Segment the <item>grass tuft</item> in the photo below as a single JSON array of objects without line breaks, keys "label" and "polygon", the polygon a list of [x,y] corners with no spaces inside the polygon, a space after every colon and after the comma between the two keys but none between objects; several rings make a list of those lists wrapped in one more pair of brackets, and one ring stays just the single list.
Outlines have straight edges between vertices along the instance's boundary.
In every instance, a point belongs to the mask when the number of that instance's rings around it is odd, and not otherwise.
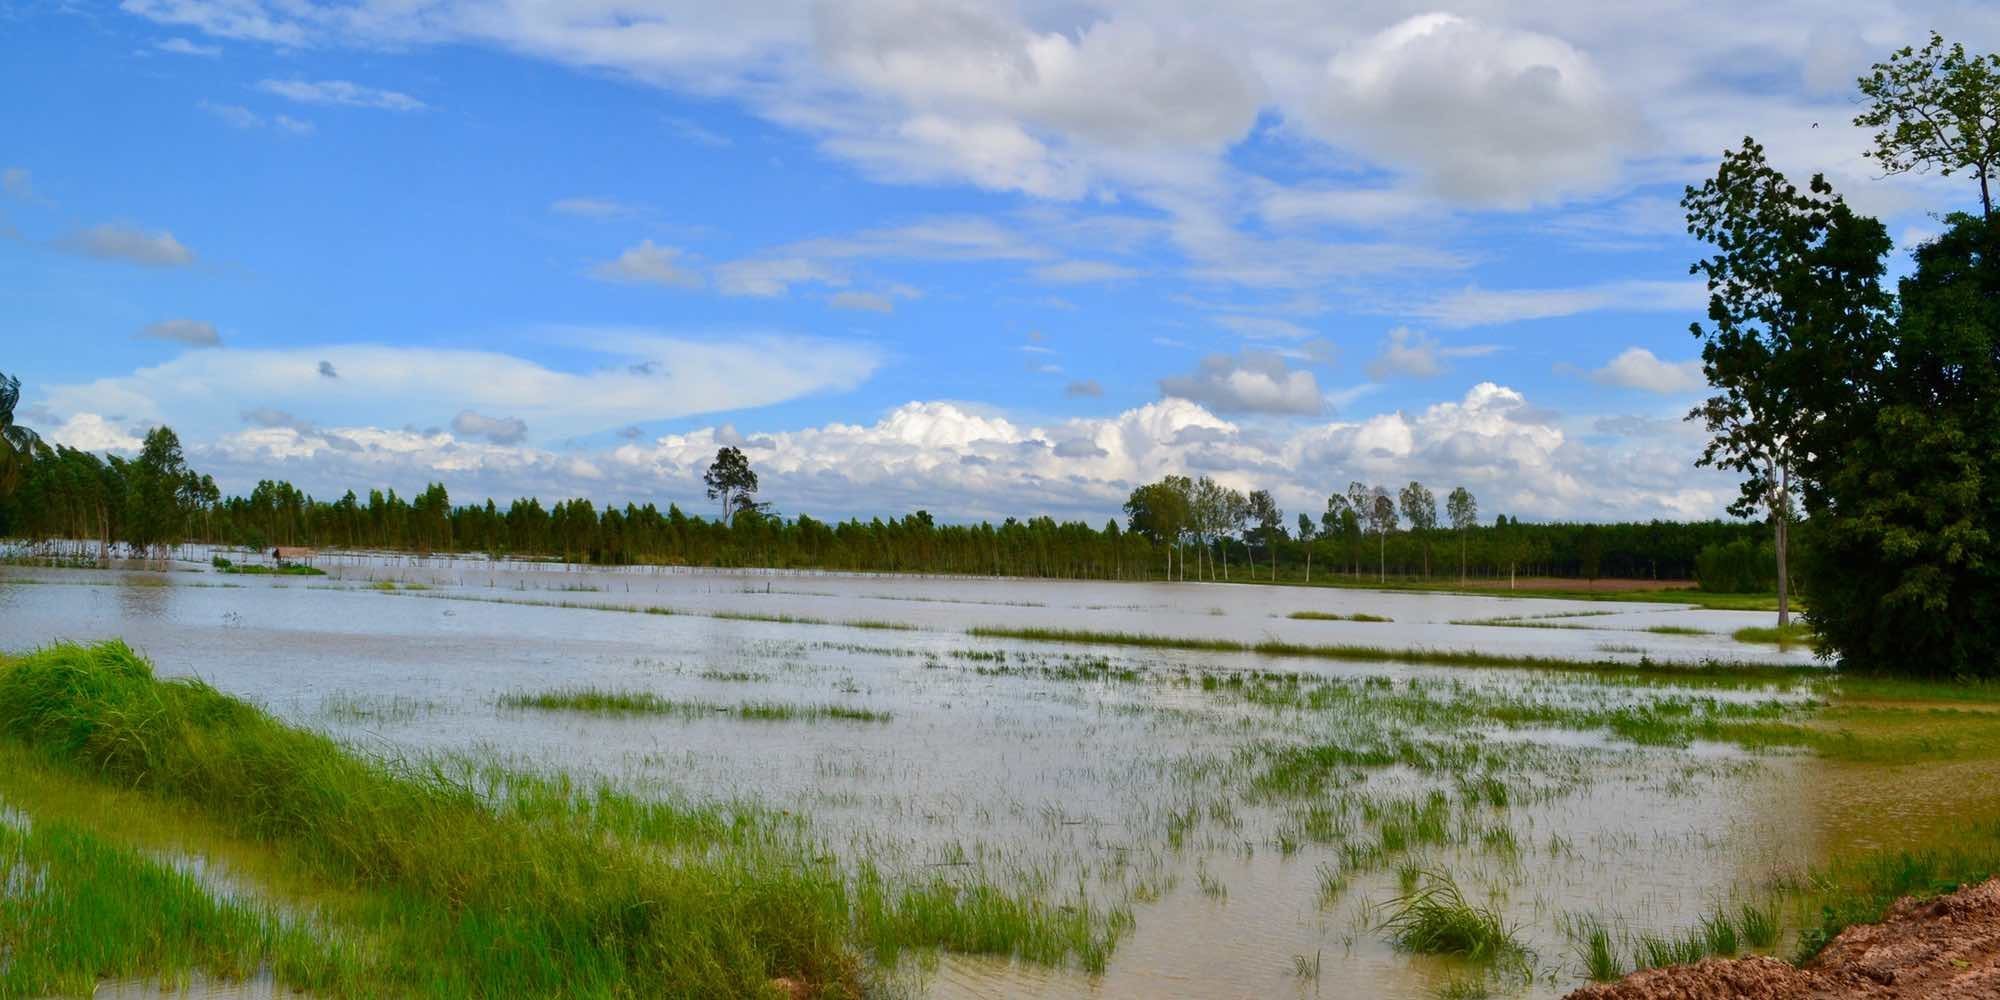
[{"label": "grass tuft", "polygon": [[1398,947],[1415,953],[1453,955],[1483,962],[1526,955],[1513,932],[1493,909],[1478,907],[1467,901],[1450,875],[1440,870],[1421,872],[1422,885],[1387,902],[1389,915],[1381,925]]}]

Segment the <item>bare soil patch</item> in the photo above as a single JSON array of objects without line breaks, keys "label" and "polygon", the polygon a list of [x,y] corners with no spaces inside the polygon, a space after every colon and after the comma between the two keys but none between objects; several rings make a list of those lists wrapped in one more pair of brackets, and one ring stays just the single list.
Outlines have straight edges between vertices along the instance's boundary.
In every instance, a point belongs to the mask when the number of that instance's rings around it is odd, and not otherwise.
[{"label": "bare soil patch", "polygon": [[1881,1000],[2000,1000],[2000,878],[1944,896],[1899,901],[1879,923],[1849,927],[1802,969],[1768,957],[1706,960],[1698,964],[1637,972],[1616,983],[1584,987],[1569,994],[1566,1000],[1826,1000],[1841,998]]}]

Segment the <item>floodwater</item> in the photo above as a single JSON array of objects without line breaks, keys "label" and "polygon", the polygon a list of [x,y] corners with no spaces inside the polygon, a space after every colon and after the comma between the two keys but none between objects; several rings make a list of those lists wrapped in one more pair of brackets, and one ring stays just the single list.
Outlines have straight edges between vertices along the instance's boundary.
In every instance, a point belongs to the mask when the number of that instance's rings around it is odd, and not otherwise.
[{"label": "floodwater", "polygon": [[[1654,605],[1201,584],[1129,584],[804,574],[593,570],[555,565],[351,556],[317,560],[329,577],[222,576],[192,562],[165,572],[0,568],[0,648],[22,650],[57,639],[124,638],[167,675],[191,675],[374,753],[470,752],[697,797],[749,800],[801,813],[836,851],[912,874],[967,868],[1022,890],[1130,907],[1136,923],[1101,975],[954,955],[899,971],[911,992],[930,997],[1350,996],[1424,998],[1480,969],[1397,952],[1379,928],[1384,904],[1417,868],[1450,871],[1470,900],[1499,909],[1533,955],[1522,970],[1484,974],[1495,996],[1556,997],[1583,980],[1570,929],[1587,918],[1627,933],[1686,930],[1717,905],[1766,901],[1772,876],[1807,868],[1868,834],[1867,812],[1907,821],[1939,800],[1886,793],[1863,813],[1828,789],[1868,787],[1813,757],[1708,744],[1647,748],[1592,729],[1494,725],[1448,707],[1500,700],[1602,711],[1663,700],[1776,701],[1791,695],[1610,683],[1595,677],[1017,641],[967,636],[970,626],[1030,627],[1619,659],[1810,663],[1807,652],[1737,644],[1728,633],[1771,616]],[[839,704],[889,713],[888,722],[612,717],[500,709],[500,695],[585,685],[691,700]],[[1276,756],[1302,745],[1366,746],[1425,740],[1480,749],[1463,772],[1398,764],[1344,767],[1300,788],[1268,780]],[[1342,697],[1313,707],[1260,697],[1226,678],[1260,670],[1305,674],[1294,690],[1330,684]],[[1391,622],[1292,620],[1296,611],[1385,615]],[[1503,801],[1478,802],[1465,789],[1484,779],[1507,786]],[[1698,636],[1647,632],[1662,624],[1702,630]],[[1498,619],[1563,627],[1455,624]],[[1416,815],[1436,811],[1428,839]]]}]

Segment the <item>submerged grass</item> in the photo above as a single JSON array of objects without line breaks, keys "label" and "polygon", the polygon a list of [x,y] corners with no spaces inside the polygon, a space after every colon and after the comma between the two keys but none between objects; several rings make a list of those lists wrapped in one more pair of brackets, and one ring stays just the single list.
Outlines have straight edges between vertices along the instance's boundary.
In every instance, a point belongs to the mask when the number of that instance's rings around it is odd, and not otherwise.
[{"label": "submerged grass", "polygon": [[1814,642],[1817,636],[1810,626],[1802,623],[1794,623],[1779,627],[1748,627],[1737,630],[1731,635],[1738,642],[1784,645],[1806,645]]},{"label": "submerged grass", "polygon": [[[863,986],[862,954],[892,958],[909,949],[947,948],[1098,968],[1129,924],[1129,914],[1078,899],[1061,905],[1006,891],[975,876],[892,881],[867,864],[844,868],[792,822],[751,808],[639,800],[605,786],[578,789],[565,779],[510,775],[433,760],[394,764],[358,756],[323,736],[295,728],[193,679],[155,680],[149,665],[120,642],[56,646],[0,664],[0,734],[54,770],[206,816],[224,832],[263,846],[319,881],[365,897],[381,920],[338,978],[256,927],[230,932],[281,984],[333,995],[752,996],[771,994],[773,978],[788,978],[818,996],[854,996]],[[28,995],[63,990],[103,971],[82,947],[52,950]],[[76,906],[110,906],[103,883],[67,878],[44,864],[35,879]],[[140,953],[131,973],[176,976],[186,966]],[[108,948],[144,945],[148,931],[110,929]],[[19,906],[20,892],[8,892],[0,905]],[[221,962],[225,975],[245,967]],[[324,940],[338,928],[314,928]]]},{"label": "submerged grass", "polygon": [[747,702],[734,704],[700,701],[666,699],[652,693],[591,688],[569,688],[538,692],[516,692],[502,695],[498,702],[504,708],[580,712],[617,715],[625,714],[672,715],[687,717],[729,715],[748,720],[765,721],[816,721],[824,719],[875,722],[885,722],[891,719],[890,713],[836,704],[795,704],[771,702]]},{"label": "submerged grass", "polygon": [[1361,612],[1345,614],[1305,610],[1290,613],[1287,617],[1294,620],[1363,622],[1370,623],[1386,623],[1394,621],[1390,617]]}]

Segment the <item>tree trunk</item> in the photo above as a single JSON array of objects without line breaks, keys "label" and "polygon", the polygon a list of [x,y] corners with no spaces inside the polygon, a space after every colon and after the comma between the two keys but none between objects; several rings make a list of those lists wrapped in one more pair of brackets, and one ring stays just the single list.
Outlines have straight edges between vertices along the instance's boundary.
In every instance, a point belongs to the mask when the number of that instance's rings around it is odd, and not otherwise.
[{"label": "tree trunk", "polygon": [[[1775,536],[1774,540],[1777,566],[1778,622],[1781,633],[1789,624],[1788,542],[1789,484],[1789,468],[1780,469],[1779,503],[1774,508]],[[1982,195],[1984,195],[1984,180],[1982,176]]]},{"label": "tree trunk", "polygon": [[1306,554],[1305,583],[1309,584],[1311,579],[1311,569],[1312,553],[1310,543],[1307,543]]},{"label": "tree trunk", "polygon": [[1379,549],[1378,554],[1378,582],[1386,583],[1386,532],[1378,532]]}]

